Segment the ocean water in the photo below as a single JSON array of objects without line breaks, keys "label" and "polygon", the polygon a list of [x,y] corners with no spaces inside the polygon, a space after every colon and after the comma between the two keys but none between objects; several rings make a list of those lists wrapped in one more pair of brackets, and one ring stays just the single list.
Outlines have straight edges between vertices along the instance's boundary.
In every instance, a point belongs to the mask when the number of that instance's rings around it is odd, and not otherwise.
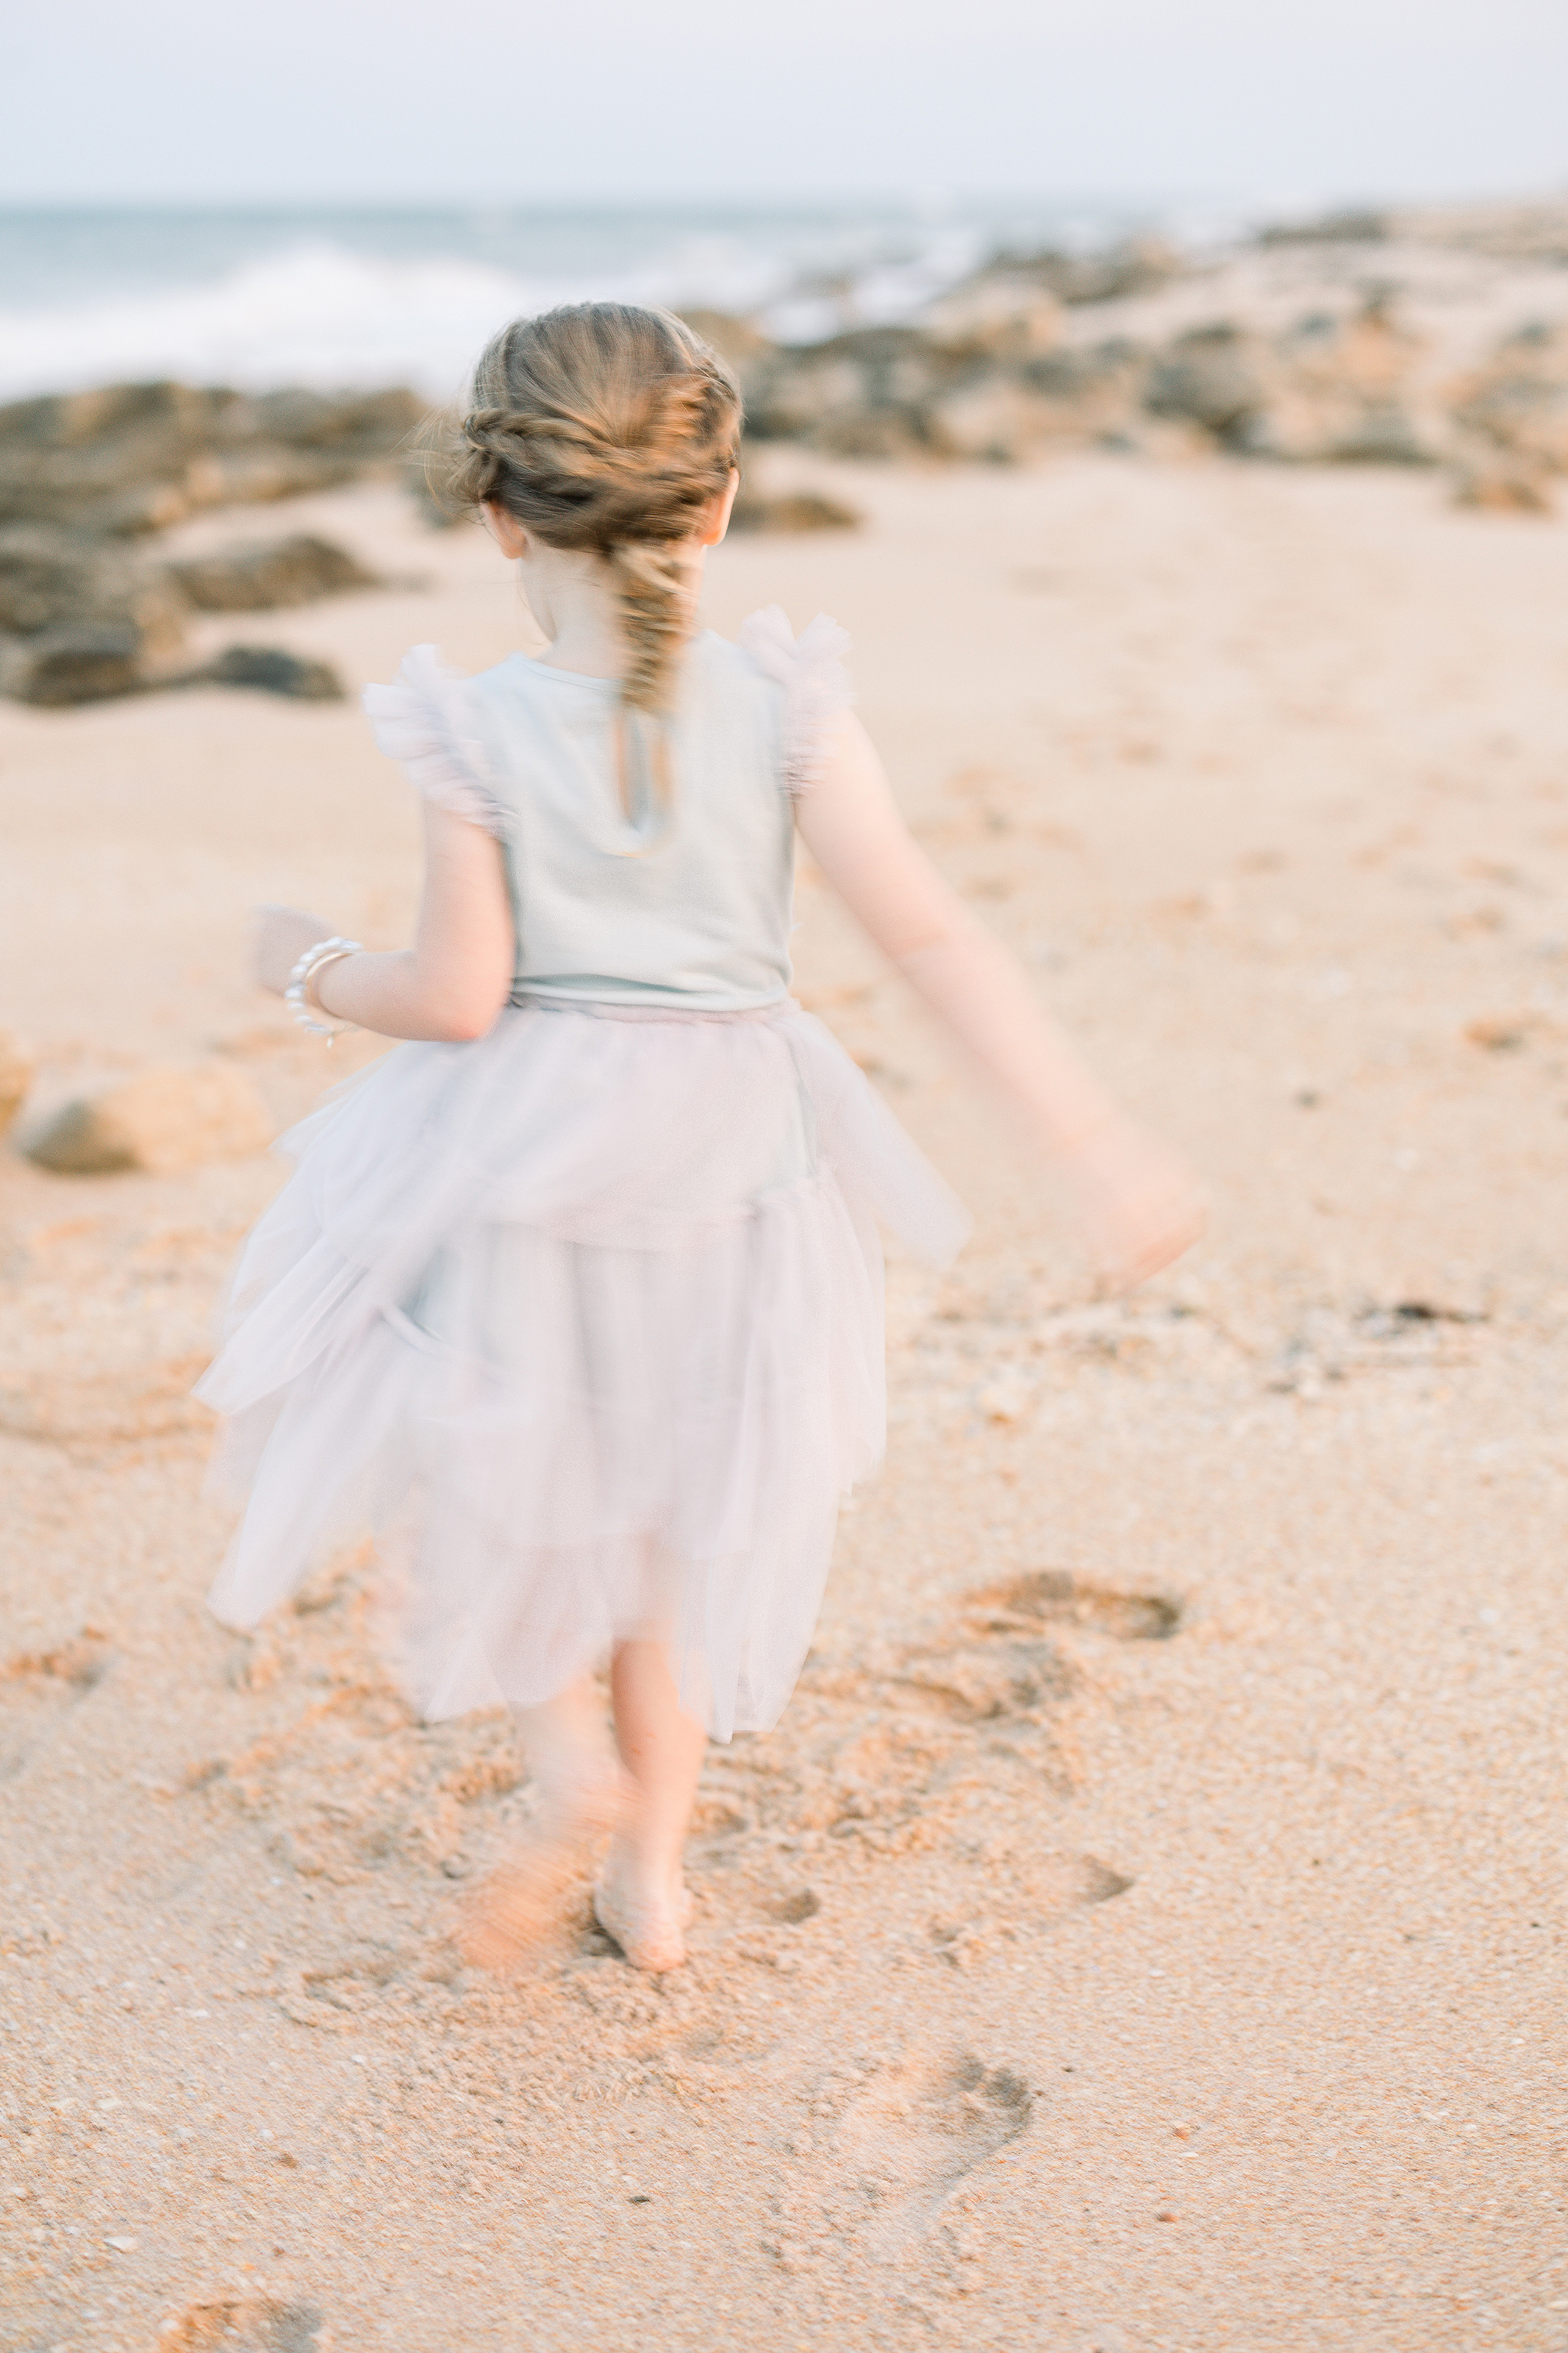
[{"label": "ocean water", "polygon": [[407,383],[433,397],[455,395],[487,336],[510,317],[570,300],[625,298],[747,313],[784,341],[816,341],[850,325],[904,321],[995,250],[1084,246],[1174,223],[1131,206],[1012,201],[983,205],[782,207],[699,205],[560,209],[0,209],[0,400],[113,381],[174,376],[258,390],[293,383],[329,388]]}]

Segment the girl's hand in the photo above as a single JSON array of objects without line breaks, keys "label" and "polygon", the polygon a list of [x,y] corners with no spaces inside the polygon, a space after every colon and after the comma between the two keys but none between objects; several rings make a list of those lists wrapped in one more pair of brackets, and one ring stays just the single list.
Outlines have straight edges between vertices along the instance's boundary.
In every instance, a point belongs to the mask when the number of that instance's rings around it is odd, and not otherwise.
[{"label": "girl's hand", "polygon": [[1206,1206],[1194,1176],[1179,1156],[1131,1123],[1117,1117],[1071,1156],[1066,1166],[1092,1254],[1107,1289],[1116,1293],[1134,1288],[1179,1258],[1199,1239],[1206,1220]]},{"label": "girl's hand", "polygon": [[263,905],[255,911],[251,949],[252,974],[258,987],[280,996],[286,991],[294,965],[310,947],[333,936],[332,925],[303,911],[278,905]]}]

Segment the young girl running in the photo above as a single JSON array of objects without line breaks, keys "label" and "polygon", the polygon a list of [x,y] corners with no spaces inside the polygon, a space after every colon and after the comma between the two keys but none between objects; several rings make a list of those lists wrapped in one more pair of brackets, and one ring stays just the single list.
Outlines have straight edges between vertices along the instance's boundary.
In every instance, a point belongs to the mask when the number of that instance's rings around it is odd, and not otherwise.
[{"label": "young girl running", "polygon": [[[253,1626],[330,1546],[369,1523],[401,1587],[398,1643],[405,1677],[429,1718],[505,1701],[516,1711],[541,1800],[534,1840],[470,1899],[464,1935],[471,1958],[503,1968],[534,1933],[588,1844],[608,1831],[596,1916],[634,1965],[665,1971],[684,1959],[682,1846],[706,1740],[775,1723],[810,1644],[844,1491],[873,1467],[885,1440],[879,1222],[939,1263],[963,1242],[964,1214],[837,1043],[788,997],[795,832],[850,910],[1007,1098],[1035,1146],[1072,1177],[1100,1261],[1122,1284],[1152,1273],[1192,1241],[1199,1214],[1186,1173],[1119,1115],[1037,1008],[1019,970],[976,926],[910,838],[850,701],[840,630],[821,617],[796,641],[777,609],[754,616],[736,646],[692,626],[705,552],[723,536],[735,490],[741,400],[723,362],[674,317],[600,302],[510,325],[480,359],[458,479],[521,583],[549,648],[463,681],[422,647],[364,700],[378,739],[423,794],[427,870],[414,946],[374,955],[297,910],[262,912],[258,975],[313,1029],[356,1025],[410,1042],[332,1097],[287,1139],[299,1169],[247,1244],[223,1349],[200,1391],[226,1419],[220,1465],[250,1496],[212,1602],[226,1622]],[[592,1678],[607,1660],[615,1724],[611,1750]]]}]

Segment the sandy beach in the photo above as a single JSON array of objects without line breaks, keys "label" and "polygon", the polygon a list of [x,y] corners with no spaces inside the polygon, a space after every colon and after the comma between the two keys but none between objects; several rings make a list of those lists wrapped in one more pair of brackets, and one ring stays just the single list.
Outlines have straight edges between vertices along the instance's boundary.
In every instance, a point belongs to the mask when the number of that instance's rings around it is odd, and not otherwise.
[{"label": "sandy beach", "polygon": [[[850,628],[862,707],[918,831],[1128,1102],[1194,1156],[1213,1193],[1202,1250],[1131,1300],[1095,1299],[1068,1230],[904,990],[805,876],[797,982],[976,1211],[976,1237],[952,1275],[889,1270],[890,1453],[845,1519],[817,1646],[781,1727],[710,1754],[692,1858],[693,1960],[664,1981],[637,1977],[589,1925],[585,1884],[538,1958],[504,1984],[462,1968],[449,1941],[458,1897],[531,1803],[504,1717],[420,1726],[377,1663],[368,1555],[338,1560],[253,1641],[225,1632],[203,1608],[228,1524],[202,1491],[209,1425],[190,1398],[236,1246],[285,1172],[265,1153],[171,1175],[51,1176],[24,1148],[61,1101],[143,1065],[216,1056],[249,1074],[279,1129],[374,1041],[329,1056],[245,982],[246,909],[283,898],[379,946],[399,942],[417,886],[415,798],[355,708],[200,689],[59,712],[0,703],[0,1015],[37,1053],[35,1092],[0,1154],[0,1675],[5,2353],[441,2353],[957,2347],[1062,2353],[1427,2353],[1568,2348],[1561,1699],[1568,1278],[1568,520],[1461,511],[1432,472],[1077,454],[1029,468],[875,466],[778,450],[766,470],[859,510],[858,533],[732,540],[711,563],[707,617],[725,634],[763,603]],[[471,671],[530,640],[492,550],[474,529],[431,532],[395,487],[367,483],[268,509],[265,529],[320,531],[404,585],[267,617],[267,638],[371,681],[424,640]],[[231,510],[170,534],[192,554],[245,528]]]}]

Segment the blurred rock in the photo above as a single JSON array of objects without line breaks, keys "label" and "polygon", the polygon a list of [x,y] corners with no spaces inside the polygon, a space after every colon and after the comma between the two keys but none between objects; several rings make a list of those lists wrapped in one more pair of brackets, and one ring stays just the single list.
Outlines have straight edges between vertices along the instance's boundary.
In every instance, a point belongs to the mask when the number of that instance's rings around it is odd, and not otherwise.
[{"label": "blurred rock", "polygon": [[809,491],[769,495],[743,488],[737,497],[731,516],[731,529],[741,533],[804,533],[826,530],[854,529],[864,520],[857,511],[835,500]]},{"label": "blurred rock", "polygon": [[25,524],[0,531],[0,631],[26,638],[61,625],[90,621],[128,622],[139,631],[140,659],[153,664],[175,658],[183,645],[188,606],[179,588],[165,575],[137,565],[121,550],[87,538]]},{"label": "blurred rock", "polygon": [[1541,516],[1553,513],[1555,505],[1542,470],[1529,461],[1502,452],[1489,451],[1459,459],[1450,471],[1451,492],[1454,504],[1485,511]]},{"label": "blurred rock", "polygon": [[346,482],[396,451],[424,415],[424,405],[404,389],[337,398],[303,391],[281,392],[257,401],[223,387],[202,389],[163,381],[37,399],[0,407],[0,521],[71,524],[103,535],[129,537],[167,527],[195,509],[248,501],[273,501]]},{"label": "blurred rock", "polygon": [[205,556],[175,561],[166,570],[190,603],[201,611],[252,611],[303,604],[352,589],[380,586],[378,575],[364,569],[351,554],[332,543],[308,533],[269,542],[239,543]]},{"label": "blurred rock", "polygon": [[333,396],[305,389],[287,389],[258,398],[254,405],[261,438],[281,442],[294,448],[339,452],[363,459],[395,455],[425,422],[429,406],[407,388],[395,387],[368,394]]},{"label": "blurred rock", "polygon": [[20,1110],[33,1082],[35,1066],[32,1056],[14,1034],[0,1030],[0,1134],[5,1134]]},{"label": "blurred rock", "polygon": [[1568,472],[1568,322],[1531,323],[1504,340],[1488,364],[1452,387],[1456,421],[1468,434],[1545,472]]},{"label": "blurred rock", "polygon": [[1385,242],[1391,234],[1391,218],[1385,214],[1365,208],[1337,211],[1301,221],[1269,224],[1259,232],[1257,242],[1264,248],[1303,245],[1366,245]]},{"label": "blurred rock", "polygon": [[167,1174],[212,1161],[245,1156],[266,1147],[273,1134],[273,1121],[252,1079],[230,1062],[214,1061],[150,1069],[98,1093],[66,1104],[28,1145],[29,1155],[41,1166],[61,1173],[95,1175],[132,1169]]},{"label": "blurred rock", "polygon": [[742,366],[760,353],[772,348],[767,338],[752,322],[731,314],[699,306],[682,310],[679,314],[694,332],[700,335],[734,366]]},{"label": "blurred rock", "polygon": [[319,702],[345,700],[345,691],[337,672],[325,661],[310,659],[276,648],[232,646],[201,669],[184,673],[177,682],[187,685],[214,684],[258,689],[285,697]]},{"label": "blurred rock", "polygon": [[1025,255],[1002,250],[965,284],[976,288],[990,280],[1028,280],[1068,306],[1100,302],[1156,291],[1184,273],[1186,266],[1178,253],[1162,238],[1147,237],[1129,240],[1100,251],[1073,255],[1052,248]]},{"label": "blurred rock", "polygon": [[142,632],[132,620],[67,622],[26,638],[13,638],[0,642],[0,692],[23,702],[44,707],[62,707],[139,691],[145,684]]},{"label": "blurred rock", "polygon": [[1264,381],[1249,353],[1247,341],[1236,327],[1225,322],[1185,332],[1152,366],[1144,390],[1144,405],[1152,416],[1193,421],[1223,440],[1239,436],[1264,410],[1266,396]]}]

